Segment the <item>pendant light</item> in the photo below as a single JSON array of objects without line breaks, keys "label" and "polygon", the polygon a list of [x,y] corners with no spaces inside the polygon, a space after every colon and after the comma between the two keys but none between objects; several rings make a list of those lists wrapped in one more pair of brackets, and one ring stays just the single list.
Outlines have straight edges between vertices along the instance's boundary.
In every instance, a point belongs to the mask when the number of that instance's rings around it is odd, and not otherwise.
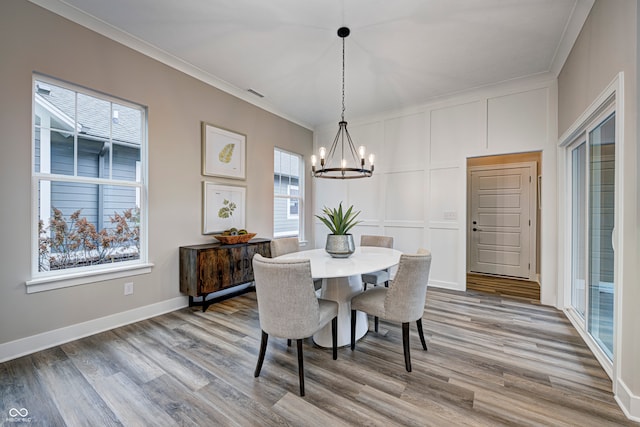
[{"label": "pendant light", "polygon": [[368,158],[370,166],[368,170],[365,166],[365,147],[361,146],[356,150],[347,128],[347,123],[344,118],[345,108],[345,39],[350,33],[350,29],[346,27],[340,27],[337,32],[338,36],[342,39],[342,113],[338,131],[328,151],[324,147],[320,147],[319,151],[320,169],[315,168],[319,158],[314,155],[311,156],[312,168],[312,175],[317,178],[342,179],[350,179],[371,177],[374,170],[374,162],[375,156],[371,153]]}]

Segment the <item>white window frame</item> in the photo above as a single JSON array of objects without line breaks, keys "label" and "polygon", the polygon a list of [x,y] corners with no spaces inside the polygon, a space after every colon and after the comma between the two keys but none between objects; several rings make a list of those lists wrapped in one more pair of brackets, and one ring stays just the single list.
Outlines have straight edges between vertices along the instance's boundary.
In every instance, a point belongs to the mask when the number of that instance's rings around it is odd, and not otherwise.
[{"label": "white window frame", "polygon": [[[276,194],[274,187],[274,201],[277,199],[294,199],[298,200],[298,215],[296,216],[290,215],[289,204],[287,201],[287,219],[297,219],[299,231],[297,237],[300,242],[304,242],[304,195],[305,181],[304,183],[305,170],[304,157],[297,153],[276,147],[274,147],[274,152],[278,151],[289,155],[298,157],[300,168],[300,174],[298,177],[298,196],[290,196],[290,189],[291,185],[287,185],[287,194]],[[277,233],[274,231],[274,237],[281,237],[292,236],[290,233]],[[274,175],[275,173],[275,167],[274,169]]]},{"label": "white window frame", "polygon": [[[35,73],[32,77],[32,93],[31,154],[30,158],[32,179],[31,188],[31,278],[25,282],[27,293],[31,293],[85,284],[135,275],[149,273],[153,265],[148,262],[147,219],[148,211],[147,196],[148,168],[147,111],[146,107]],[[136,165],[136,177],[139,181],[114,180],[109,178],[93,178],[74,175],[64,175],[52,174],[48,165],[36,172],[35,161],[36,150],[35,141],[36,81],[58,86],[72,91],[129,107],[140,111],[142,115],[141,130],[140,165]],[[86,266],[50,271],[38,271],[39,261],[38,255],[39,241],[38,223],[40,218],[39,205],[39,186],[41,182],[48,183],[56,181],[87,183],[102,185],[111,185],[136,188],[136,203],[139,203],[140,213],[140,251],[138,259],[91,266]],[[51,210],[50,198],[43,198],[50,201],[40,208]],[[49,154],[41,152],[41,158]],[[78,132],[76,128],[74,138]]]}]

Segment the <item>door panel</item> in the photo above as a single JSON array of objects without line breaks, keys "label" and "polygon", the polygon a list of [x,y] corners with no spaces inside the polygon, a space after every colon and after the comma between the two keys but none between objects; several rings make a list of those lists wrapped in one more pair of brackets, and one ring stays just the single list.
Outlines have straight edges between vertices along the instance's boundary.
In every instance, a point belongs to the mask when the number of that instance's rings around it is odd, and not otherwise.
[{"label": "door panel", "polygon": [[478,222],[477,220],[478,227],[511,227],[519,229],[521,225],[522,218],[520,213],[502,213],[494,211],[492,212],[478,213]]},{"label": "door panel", "polygon": [[478,262],[482,264],[486,264],[500,266],[505,266],[519,268],[521,258],[520,257],[519,251],[493,250],[478,250]]},{"label": "door panel", "polygon": [[575,311],[584,319],[587,331],[608,358],[613,359],[614,283],[615,252],[612,243],[615,215],[615,117],[613,113],[594,126],[582,139],[576,141],[571,147],[571,216],[572,220],[571,237],[571,304]]},{"label": "door panel", "polygon": [[589,303],[588,330],[605,352],[611,357],[613,353],[613,314],[614,274],[614,253],[611,236],[613,232],[615,213],[615,137],[614,133],[615,125],[614,117],[612,115],[589,133],[589,208],[588,212],[589,226],[589,292],[588,299]]},{"label": "door panel", "polygon": [[586,142],[582,142],[572,150],[571,157],[572,204],[571,211],[571,226],[572,240],[571,244],[572,256],[572,274],[571,278],[572,294],[571,304],[579,315],[584,318],[586,315],[586,285],[587,281],[586,256],[587,251],[586,240],[587,207],[586,184],[586,161],[587,155]]},{"label": "door panel", "polygon": [[479,232],[478,235],[479,244],[486,245],[504,246],[513,247],[521,247],[521,238],[520,233],[498,232],[487,233],[483,232]]},{"label": "door panel", "polygon": [[[480,195],[478,203],[480,208],[492,208],[496,207],[507,208],[521,208],[520,193],[516,194],[490,194]],[[485,189],[479,191],[491,191],[491,189]]]},{"label": "door panel", "polygon": [[470,199],[471,219],[469,239],[470,243],[469,272],[503,275],[531,279],[531,257],[536,253],[530,249],[536,238],[532,234],[531,221],[535,221],[535,180],[536,170],[535,163],[530,164],[498,165],[491,167],[472,168],[470,176],[471,195]]}]

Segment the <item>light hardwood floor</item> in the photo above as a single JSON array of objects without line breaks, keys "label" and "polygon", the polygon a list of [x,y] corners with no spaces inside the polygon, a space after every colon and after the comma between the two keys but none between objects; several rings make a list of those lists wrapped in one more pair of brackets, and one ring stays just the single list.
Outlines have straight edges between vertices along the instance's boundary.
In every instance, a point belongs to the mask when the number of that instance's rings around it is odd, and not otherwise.
[{"label": "light hardwood floor", "polygon": [[255,295],[251,293],[212,305],[205,313],[189,308],[79,340],[0,364],[0,425],[19,425],[8,417],[11,408],[28,410],[32,425],[55,426],[107,426],[220,425],[227,426],[314,425],[326,427],[344,425],[414,426],[503,425],[588,426],[635,425],[626,419],[612,397],[611,382],[561,311],[520,300],[473,292],[463,293],[429,288],[423,321],[429,351],[422,351],[415,327],[412,323],[411,346],[413,373],[404,370],[400,326],[381,321],[379,334],[370,331],[352,351],[347,347],[339,349],[338,360],[333,362],[330,349],[317,348],[308,340],[305,345],[306,397],[298,397],[297,359],[295,346],[288,348],[285,340],[271,338],[260,378],[253,378],[260,337]]}]

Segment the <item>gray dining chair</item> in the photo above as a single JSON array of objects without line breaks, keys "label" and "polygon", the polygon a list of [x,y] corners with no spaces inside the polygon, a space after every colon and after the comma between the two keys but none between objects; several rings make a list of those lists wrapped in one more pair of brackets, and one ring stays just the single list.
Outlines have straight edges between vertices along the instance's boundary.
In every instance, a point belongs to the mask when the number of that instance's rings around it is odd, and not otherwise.
[{"label": "gray dining chair", "polygon": [[[385,269],[369,273],[362,274],[363,287],[366,291],[368,283],[376,286],[384,283],[386,288],[388,287],[390,276],[389,269]],[[393,237],[388,236],[370,235],[362,235],[360,241],[360,246],[373,246],[378,247],[393,248]]]},{"label": "gray dining chair", "polygon": [[255,378],[259,376],[265,356],[269,335],[290,340],[297,340],[298,367],[300,391],[300,396],[304,396],[303,339],[311,336],[331,321],[333,352],[333,360],[337,359],[337,324],[338,306],[337,302],[317,298],[313,285],[309,260],[282,260],[267,258],[257,253],[252,259],[260,325],[262,333],[261,343],[258,360],[254,374]]},{"label": "gray dining chair", "polygon": [[389,287],[375,287],[354,296],[351,300],[351,349],[355,350],[356,311],[359,310],[374,316],[376,324],[379,318],[385,320],[402,324],[403,347],[406,371],[411,372],[411,367],[409,341],[409,324],[415,320],[423,349],[427,350],[426,344],[423,333],[422,322],[426,297],[427,286],[431,262],[431,255],[429,251],[424,249],[419,249],[417,254],[401,254],[397,272]]},{"label": "gray dining chair", "polygon": [[[289,237],[285,238],[279,238],[271,240],[270,244],[271,256],[273,258],[290,253],[299,251],[299,242],[298,237]],[[314,279],[314,287],[316,291],[321,289],[322,285],[322,279]]]},{"label": "gray dining chair", "polygon": [[282,238],[272,239],[270,243],[271,257],[275,258],[279,256],[298,251],[299,249],[299,241],[297,237],[288,237],[286,238]]}]

